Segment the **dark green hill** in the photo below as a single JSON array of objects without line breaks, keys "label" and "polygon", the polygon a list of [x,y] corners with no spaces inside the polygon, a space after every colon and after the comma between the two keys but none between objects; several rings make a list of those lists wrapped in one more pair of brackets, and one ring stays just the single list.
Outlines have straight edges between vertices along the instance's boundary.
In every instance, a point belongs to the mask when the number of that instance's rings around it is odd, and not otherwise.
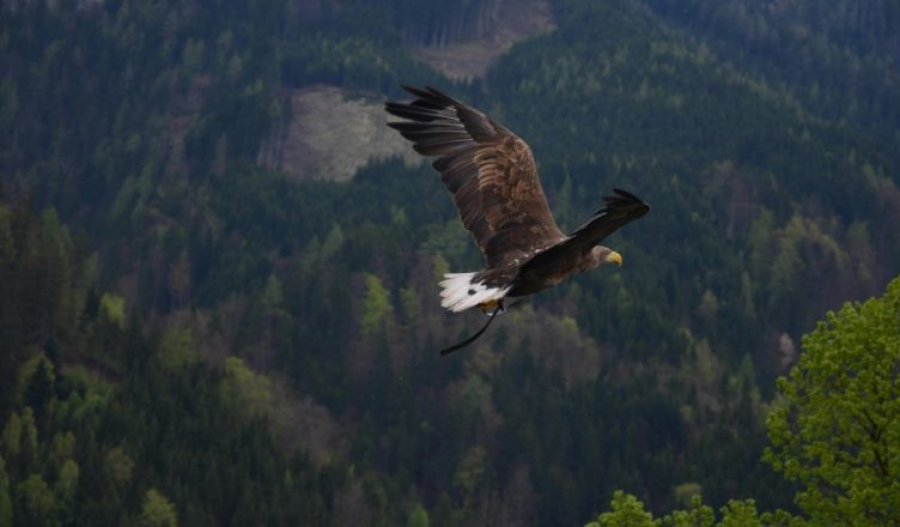
[{"label": "dark green hill", "polygon": [[[676,501],[676,485],[699,483],[709,504],[752,495],[764,507],[788,504],[783,482],[758,462],[772,381],[796,358],[796,341],[829,308],[877,293],[900,266],[898,163],[895,70],[881,71],[893,52],[869,37],[870,15],[848,25],[810,9],[753,12],[737,0],[722,14],[700,0],[679,11],[669,2],[564,0],[553,4],[557,31],[515,46],[478,82],[453,82],[414,60],[410,46],[466,40],[498,2],[130,2],[13,2],[0,7],[0,293],[0,430],[0,526],[9,517],[44,524],[136,522],[141,515],[173,509],[182,525],[302,524],[445,525],[576,525],[594,517],[615,489],[625,489],[659,511]],[[575,228],[614,185],[632,190],[652,204],[653,212],[609,241],[626,257],[622,270],[597,272],[545,293],[503,317],[480,344],[447,360],[435,351],[471,332],[479,316],[446,314],[439,307],[436,281],[446,270],[475,270],[481,263],[435,173],[397,160],[374,161],[348,182],[302,181],[259,165],[261,147],[292,117],[291,91],[323,82],[363,98],[400,97],[399,84],[434,83],[490,112],[532,144],[553,209],[564,227]],[[791,31],[804,22],[821,45],[808,45]],[[836,72],[858,62],[859,74],[850,82]],[[766,32],[726,31],[751,21]]]}]

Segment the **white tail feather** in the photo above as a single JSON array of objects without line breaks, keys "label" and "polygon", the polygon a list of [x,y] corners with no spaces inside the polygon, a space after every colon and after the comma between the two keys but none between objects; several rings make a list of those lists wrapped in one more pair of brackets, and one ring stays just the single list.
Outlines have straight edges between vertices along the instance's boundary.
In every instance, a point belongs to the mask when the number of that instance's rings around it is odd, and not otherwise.
[{"label": "white tail feather", "polygon": [[442,299],[441,306],[454,312],[463,311],[489,301],[502,299],[511,287],[490,287],[482,283],[472,283],[476,273],[471,273],[451,273],[445,274],[445,280],[440,282]]}]

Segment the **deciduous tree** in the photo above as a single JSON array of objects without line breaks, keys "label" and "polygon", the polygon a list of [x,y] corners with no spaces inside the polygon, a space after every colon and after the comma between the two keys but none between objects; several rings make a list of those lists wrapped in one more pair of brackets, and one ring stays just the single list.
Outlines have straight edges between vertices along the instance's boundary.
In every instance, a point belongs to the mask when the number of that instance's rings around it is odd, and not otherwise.
[{"label": "deciduous tree", "polygon": [[893,525],[900,515],[900,418],[900,278],[889,285],[885,296],[860,304],[846,304],[840,311],[833,313],[803,340],[804,354],[788,377],[780,379],[778,387],[786,400],[769,418],[768,427],[772,445],[764,458],[788,479],[799,482],[804,488],[797,495],[796,502],[817,523],[837,525]]}]

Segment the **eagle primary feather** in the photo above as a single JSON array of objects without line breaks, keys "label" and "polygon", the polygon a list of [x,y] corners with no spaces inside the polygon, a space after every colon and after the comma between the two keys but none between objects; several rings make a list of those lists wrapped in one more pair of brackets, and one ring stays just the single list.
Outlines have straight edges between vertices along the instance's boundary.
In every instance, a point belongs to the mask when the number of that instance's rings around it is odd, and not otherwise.
[{"label": "eagle primary feather", "polygon": [[432,88],[420,89],[404,87],[418,99],[408,104],[388,102],[386,108],[389,113],[415,121],[388,123],[410,141],[417,152],[430,156],[439,156],[432,166],[442,175],[442,182],[452,194],[464,225],[472,234],[484,255],[488,267],[501,267],[515,260],[522,261],[534,252],[551,246],[565,238],[554,221],[542,189],[531,150],[523,140],[479,111]]}]

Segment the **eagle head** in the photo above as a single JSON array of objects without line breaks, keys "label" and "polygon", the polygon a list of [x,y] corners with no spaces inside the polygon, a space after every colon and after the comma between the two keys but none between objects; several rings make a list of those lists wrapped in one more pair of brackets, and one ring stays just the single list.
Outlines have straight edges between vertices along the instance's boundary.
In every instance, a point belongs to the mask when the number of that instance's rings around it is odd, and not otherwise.
[{"label": "eagle head", "polygon": [[591,249],[591,258],[593,261],[593,268],[607,263],[614,263],[621,266],[623,261],[622,257],[618,252],[614,251],[607,247],[601,245],[597,245]]}]

